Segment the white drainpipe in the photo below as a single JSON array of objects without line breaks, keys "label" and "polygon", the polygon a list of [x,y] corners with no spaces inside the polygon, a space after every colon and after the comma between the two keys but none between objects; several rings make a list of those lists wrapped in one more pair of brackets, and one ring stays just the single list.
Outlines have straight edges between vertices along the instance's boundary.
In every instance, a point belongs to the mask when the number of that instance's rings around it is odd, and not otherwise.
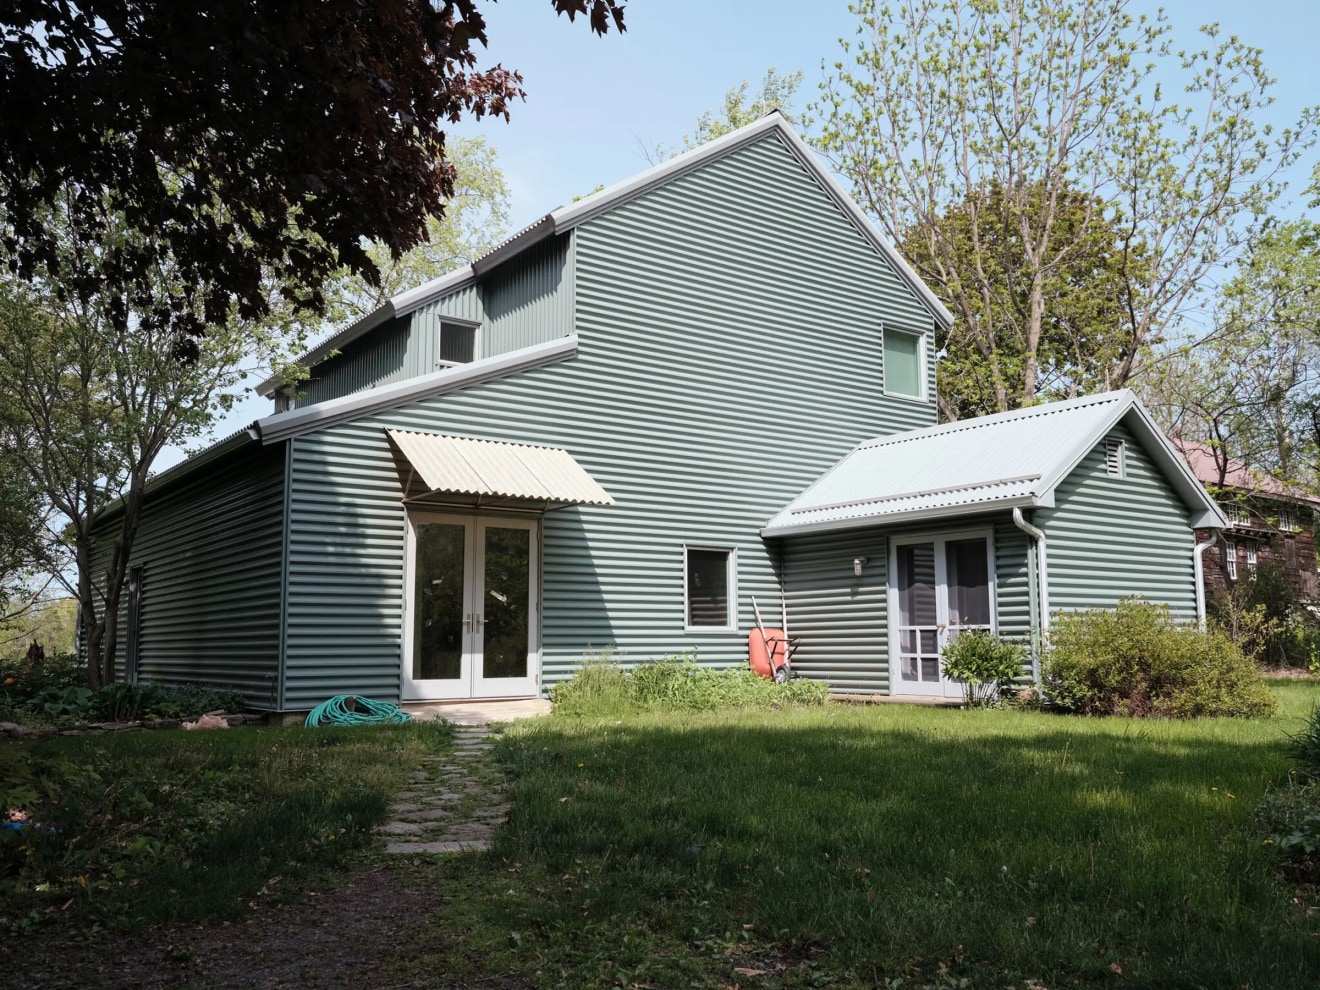
[{"label": "white drainpipe", "polygon": [[1217,542],[1219,534],[1219,530],[1211,530],[1209,539],[1204,542],[1199,542],[1195,545],[1193,553],[1196,609],[1198,627],[1200,631],[1205,632],[1207,619],[1204,584],[1204,570],[1203,553]]},{"label": "white drainpipe", "polygon": [[1040,650],[1044,650],[1048,637],[1050,615],[1048,589],[1048,567],[1046,535],[1042,530],[1026,522],[1020,507],[1012,508],[1012,517],[1015,525],[1035,541],[1038,561],[1038,594],[1040,613],[1040,625],[1039,649],[1032,651],[1033,680],[1038,691],[1043,689],[1040,662]]}]

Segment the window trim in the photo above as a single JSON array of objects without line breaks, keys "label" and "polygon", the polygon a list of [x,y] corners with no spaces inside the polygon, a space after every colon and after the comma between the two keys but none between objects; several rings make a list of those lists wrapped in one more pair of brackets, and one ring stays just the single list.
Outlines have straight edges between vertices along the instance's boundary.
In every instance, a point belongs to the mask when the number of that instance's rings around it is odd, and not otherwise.
[{"label": "window trim", "polygon": [[[882,364],[882,392],[887,397],[925,403],[929,401],[927,380],[929,370],[927,362],[926,332],[881,324]],[[919,394],[915,395],[891,391],[888,382],[888,363],[885,345],[885,335],[892,332],[918,338],[917,354],[918,358],[918,378]]]},{"label": "window trim", "polygon": [[1228,578],[1233,581],[1238,580],[1237,557],[1237,545],[1236,541],[1225,541],[1224,548],[1225,551],[1224,556]]},{"label": "window trim", "polygon": [[[739,614],[738,587],[737,579],[738,573],[737,559],[738,549],[736,545],[726,545],[695,543],[683,543],[682,589],[683,593],[683,620],[685,633],[737,633]],[[691,550],[723,553],[727,554],[726,562],[728,587],[727,624],[721,626],[709,625],[692,625],[690,621],[689,578],[688,554]]]},{"label": "window trim", "polygon": [[1295,512],[1290,508],[1284,507],[1280,509],[1278,530],[1287,533],[1293,533],[1298,531],[1297,516]]},{"label": "window trim", "polygon": [[[434,364],[435,368],[460,367],[481,360],[484,340],[483,324],[477,321],[437,314],[435,318],[435,359]],[[473,354],[470,362],[457,362],[445,360],[440,357],[445,324],[462,329],[471,329],[473,333]]]}]

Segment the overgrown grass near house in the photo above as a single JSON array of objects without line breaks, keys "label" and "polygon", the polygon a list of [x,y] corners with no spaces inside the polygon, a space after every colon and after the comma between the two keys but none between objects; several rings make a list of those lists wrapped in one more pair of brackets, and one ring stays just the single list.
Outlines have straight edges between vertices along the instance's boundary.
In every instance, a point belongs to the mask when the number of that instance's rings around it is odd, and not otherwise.
[{"label": "overgrown grass near house", "polygon": [[369,839],[369,830],[424,754],[448,749],[453,734],[446,724],[415,723],[411,725],[305,729],[300,727],[196,732],[163,731],[47,739],[26,743],[0,742],[0,809],[25,811],[31,818],[25,828],[0,830],[0,930],[14,930],[55,919],[90,919],[106,926],[131,928],[155,922],[237,918],[255,896],[277,896],[299,876],[343,864]]},{"label": "overgrown grass near house", "polygon": [[761,708],[791,705],[823,705],[828,698],[828,688],[820,682],[801,680],[779,683],[760,677],[745,667],[723,669],[701,667],[691,655],[678,655],[641,663],[628,672],[607,657],[589,658],[575,676],[550,690],[559,717],[610,717],[650,711],[710,711],[729,708]]},{"label": "overgrown grass near house", "polygon": [[511,728],[498,750],[514,780],[512,817],[490,856],[434,865],[448,898],[433,920],[453,937],[451,951],[409,961],[415,972],[442,972],[451,983],[521,973],[534,986],[744,987],[1208,987],[1295,988],[1320,983],[1320,918],[1294,903],[1253,820],[1265,786],[1288,773],[1289,739],[1320,696],[1320,684],[1276,681],[1282,715],[1267,719],[1171,720],[1072,717],[1031,712],[837,706],[541,720]]}]

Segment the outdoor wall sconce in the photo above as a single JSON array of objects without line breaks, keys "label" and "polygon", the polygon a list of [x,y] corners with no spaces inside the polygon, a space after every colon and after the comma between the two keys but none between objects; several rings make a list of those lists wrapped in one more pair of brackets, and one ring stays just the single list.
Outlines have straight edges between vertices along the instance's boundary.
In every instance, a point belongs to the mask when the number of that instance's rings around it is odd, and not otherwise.
[{"label": "outdoor wall sconce", "polygon": [[861,577],[863,568],[868,562],[868,558],[864,557],[855,557],[853,561],[854,576]]}]

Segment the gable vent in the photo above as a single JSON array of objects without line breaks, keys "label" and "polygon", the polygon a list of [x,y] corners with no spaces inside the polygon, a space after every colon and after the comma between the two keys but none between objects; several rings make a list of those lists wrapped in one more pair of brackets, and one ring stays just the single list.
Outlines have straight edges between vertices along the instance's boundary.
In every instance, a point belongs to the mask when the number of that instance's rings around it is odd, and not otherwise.
[{"label": "gable vent", "polygon": [[1110,438],[1105,441],[1105,460],[1106,472],[1109,477],[1121,479],[1125,477],[1125,444],[1123,440]]}]

